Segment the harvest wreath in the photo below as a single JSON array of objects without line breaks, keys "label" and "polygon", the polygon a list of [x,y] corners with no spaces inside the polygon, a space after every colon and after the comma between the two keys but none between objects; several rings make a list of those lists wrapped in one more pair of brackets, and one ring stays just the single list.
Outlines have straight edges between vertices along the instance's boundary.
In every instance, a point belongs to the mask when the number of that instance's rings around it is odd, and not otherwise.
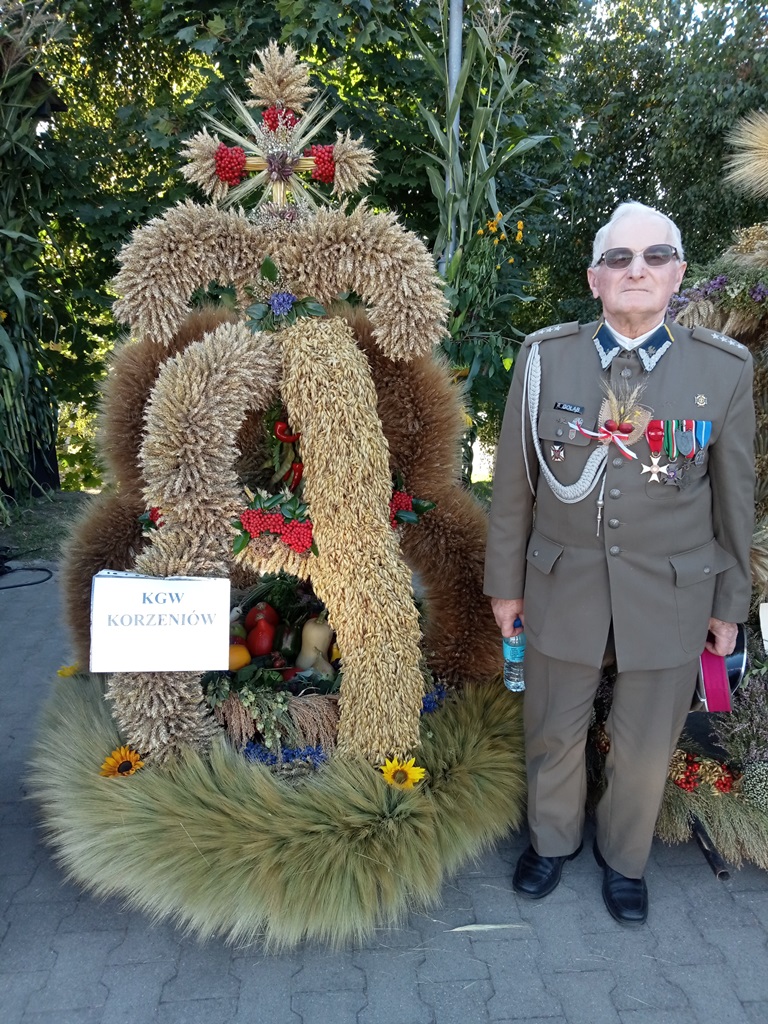
[{"label": "harvest wreath", "polygon": [[[243,133],[220,122],[213,127],[245,151],[245,160],[206,131],[189,142],[187,175],[223,207],[183,203],[138,230],[120,257],[115,313],[129,325],[133,339],[116,351],[102,404],[102,445],[112,481],[71,536],[64,572],[67,611],[80,664],[88,664],[90,578],[105,567],[155,575],[230,576],[233,595],[231,670],[223,673],[119,672],[103,677],[75,674],[60,680],[43,721],[31,780],[53,845],[70,875],[100,893],[119,893],[156,916],[169,915],[199,932],[286,946],[308,935],[336,943],[359,938],[413,906],[437,898],[442,877],[520,821],[524,793],[519,702],[501,686],[498,632],[481,589],[486,514],[461,485],[462,398],[445,364],[433,355],[445,329],[446,305],[429,251],[390,214],[317,207],[331,164],[312,140],[325,123],[296,55],[269,45],[248,79],[264,112],[259,122],[233,100]],[[374,174],[371,153],[347,136],[333,146],[334,192],[355,187]],[[193,305],[213,281],[232,290],[230,306]],[[73,753],[53,778],[46,751],[53,741]],[[257,198],[250,215],[224,205]],[[318,172],[309,183],[300,177],[310,159]]]}]

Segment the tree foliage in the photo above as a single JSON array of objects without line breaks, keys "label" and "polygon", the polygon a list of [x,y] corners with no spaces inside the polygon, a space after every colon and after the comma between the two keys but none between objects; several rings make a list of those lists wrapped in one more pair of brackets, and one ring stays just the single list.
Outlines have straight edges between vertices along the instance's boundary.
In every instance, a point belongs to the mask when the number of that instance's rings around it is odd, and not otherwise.
[{"label": "tree foliage", "polygon": [[[69,38],[48,55],[46,72],[68,109],[52,118],[42,139],[48,167],[41,211],[49,226],[43,264],[50,314],[43,325],[46,353],[62,410],[60,456],[66,486],[80,486],[98,482],[92,447],[92,419],[106,355],[119,334],[110,314],[109,282],[116,269],[115,256],[133,229],[190,192],[178,171],[182,142],[200,128],[202,112],[227,113],[226,87],[240,89],[255,50],[274,38],[291,43],[312,66],[314,79],[332,102],[343,103],[334,127],[361,135],[377,153],[380,174],[367,199],[374,207],[396,209],[408,227],[433,242],[439,227],[438,203],[430,190],[427,169],[436,144],[417,109],[440,110],[443,85],[415,43],[410,27],[417,26],[420,40],[435,53],[441,52],[441,2],[294,2],[290,0],[121,0],[107,5],[78,0],[60,0],[56,6],[69,25]],[[526,46],[525,71],[530,75],[542,67],[558,25],[576,0],[523,0],[513,18],[512,37],[519,32]],[[464,5],[468,24],[486,4],[472,0]],[[525,134],[524,117],[518,113],[516,132]]]},{"label": "tree foliage", "polygon": [[[727,133],[738,118],[763,105],[768,91],[768,4],[751,0],[718,0],[702,3],[691,0],[654,0],[640,7],[626,0],[606,0],[601,4],[584,3],[558,76],[553,77],[547,103],[561,112],[563,151],[572,158],[562,165],[561,201],[545,231],[537,282],[540,301],[532,311],[532,327],[550,319],[586,319],[596,313],[596,305],[586,298],[585,269],[591,257],[591,242],[597,228],[621,200],[636,199],[667,211],[681,227],[687,254],[696,263],[710,260],[730,239],[734,230],[764,217],[764,206],[741,195],[724,181],[723,165],[727,152]],[[539,164],[539,174],[553,170]]]}]

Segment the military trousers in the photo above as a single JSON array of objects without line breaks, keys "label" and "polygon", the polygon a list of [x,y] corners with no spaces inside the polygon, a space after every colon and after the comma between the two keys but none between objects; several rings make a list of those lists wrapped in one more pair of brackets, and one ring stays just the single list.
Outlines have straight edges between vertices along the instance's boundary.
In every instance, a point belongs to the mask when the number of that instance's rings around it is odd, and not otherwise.
[{"label": "military trousers", "polygon": [[[618,672],[606,729],[611,744],[606,763],[606,788],[596,809],[598,846],[607,863],[623,875],[636,879],[643,876],[666,783],[669,762],[692,703],[699,663],[698,658],[683,666],[661,670]],[[524,723],[528,785],[528,819],[532,845],[541,856],[565,856],[575,851],[582,840],[587,786],[585,749],[594,698],[602,676],[602,669],[570,663],[542,655],[528,642],[525,659]]]}]

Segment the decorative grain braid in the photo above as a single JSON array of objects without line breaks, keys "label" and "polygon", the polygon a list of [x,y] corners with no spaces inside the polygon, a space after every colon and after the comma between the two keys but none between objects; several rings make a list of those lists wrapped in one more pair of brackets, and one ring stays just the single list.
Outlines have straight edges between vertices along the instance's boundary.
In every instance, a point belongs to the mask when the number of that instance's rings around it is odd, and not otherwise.
[{"label": "decorative grain braid", "polygon": [[[225,323],[163,365],[147,407],[145,439],[141,451],[147,505],[161,507],[165,523],[136,561],[136,571],[152,576],[184,575],[228,576],[233,532],[228,522],[242,498],[234,466],[238,455],[236,437],[247,409],[267,409],[278,387],[281,369],[280,351],[273,334],[254,334],[243,324]],[[113,704],[115,719],[126,742],[161,763],[187,745],[205,750],[218,729],[202,697],[199,673],[183,672],[115,673],[108,683],[107,698]]]},{"label": "decorative grain braid", "polygon": [[319,555],[309,560],[313,589],[327,607],[331,625],[335,628],[342,657],[343,681],[341,687],[338,744],[340,752],[360,754],[377,763],[392,755],[402,756],[417,747],[424,682],[420,667],[420,628],[413,595],[411,573],[400,556],[399,541],[389,522],[391,487],[388,446],[377,411],[377,396],[367,359],[361,351],[346,320],[333,318],[322,320],[303,319],[278,335],[283,341],[284,372],[281,390],[292,427],[302,434],[301,449],[305,467],[305,498],[310,508]]},{"label": "decorative grain braid", "polygon": [[565,503],[578,503],[592,491],[605,471],[608,453],[606,446],[601,445],[592,452],[587,461],[581,476],[574,484],[564,485],[559,482],[546,464],[538,436],[537,428],[541,381],[541,369],[539,343],[533,343],[525,369],[522,406],[523,426],[523,448],[529,487],[534,490],[529,468],[525,441],[525,415],[527,403],[532,439],[542,473],[550,488],[557,498]]}]

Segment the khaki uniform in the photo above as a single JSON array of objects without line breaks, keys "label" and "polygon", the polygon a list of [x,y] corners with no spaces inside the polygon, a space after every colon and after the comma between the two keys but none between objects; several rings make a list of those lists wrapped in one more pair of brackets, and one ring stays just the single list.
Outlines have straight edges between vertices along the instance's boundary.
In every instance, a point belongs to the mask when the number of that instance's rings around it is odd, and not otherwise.
[{"label": "khaki uniform", "polygon": [[[610,638],[619,674],[609,728],[613,743],[608,765],[608,790],[598,810],[598,842],[610,866],[633,878],[642,874],[663,789],[668,761],[689,707],[710,616],[734,623],[747,618],[751,589],[749,561],[754,505],[752,362],[746,347],[720,334],[668,324],[671,337],[661,350],[656,335],[642,345],[643,352],[610,351],[610,342],[595,340],[598,325],[573,323],[545,329],[527,337],[516,364],[498,449],[486,560],[485,593],[502,598],[524,598],[527,642],[525,715],[529,789],[529,821],[536,850],[543,856],[565,855],[577,847],[583,822],[583,750],[590,708]],[[572,427],[577,419],[585,431],[598,431],[607,384],[615,393],[642,384],[638,401],[655,419],[707,421],[712,433],[697,459],[674,461],[683,471],[682,486],[660,482],[669,475],[654,473],[650,447],[644,435],[628,448],[637,458],[627,458],[614,443],[608,445],[606,466],[590,493],[569,504],[555,494],[539,464],[523,389],[526,365],[536,350],[540,361],[536,430],[541,458],[559,486],[577,485],[600,442]],[[640,778],[617,798],[616,782],[659,762],[647,784]],[[611,823],[618,802],[622,802],[622,829]],[[598,501],[604,505],[598,528]]]}]

